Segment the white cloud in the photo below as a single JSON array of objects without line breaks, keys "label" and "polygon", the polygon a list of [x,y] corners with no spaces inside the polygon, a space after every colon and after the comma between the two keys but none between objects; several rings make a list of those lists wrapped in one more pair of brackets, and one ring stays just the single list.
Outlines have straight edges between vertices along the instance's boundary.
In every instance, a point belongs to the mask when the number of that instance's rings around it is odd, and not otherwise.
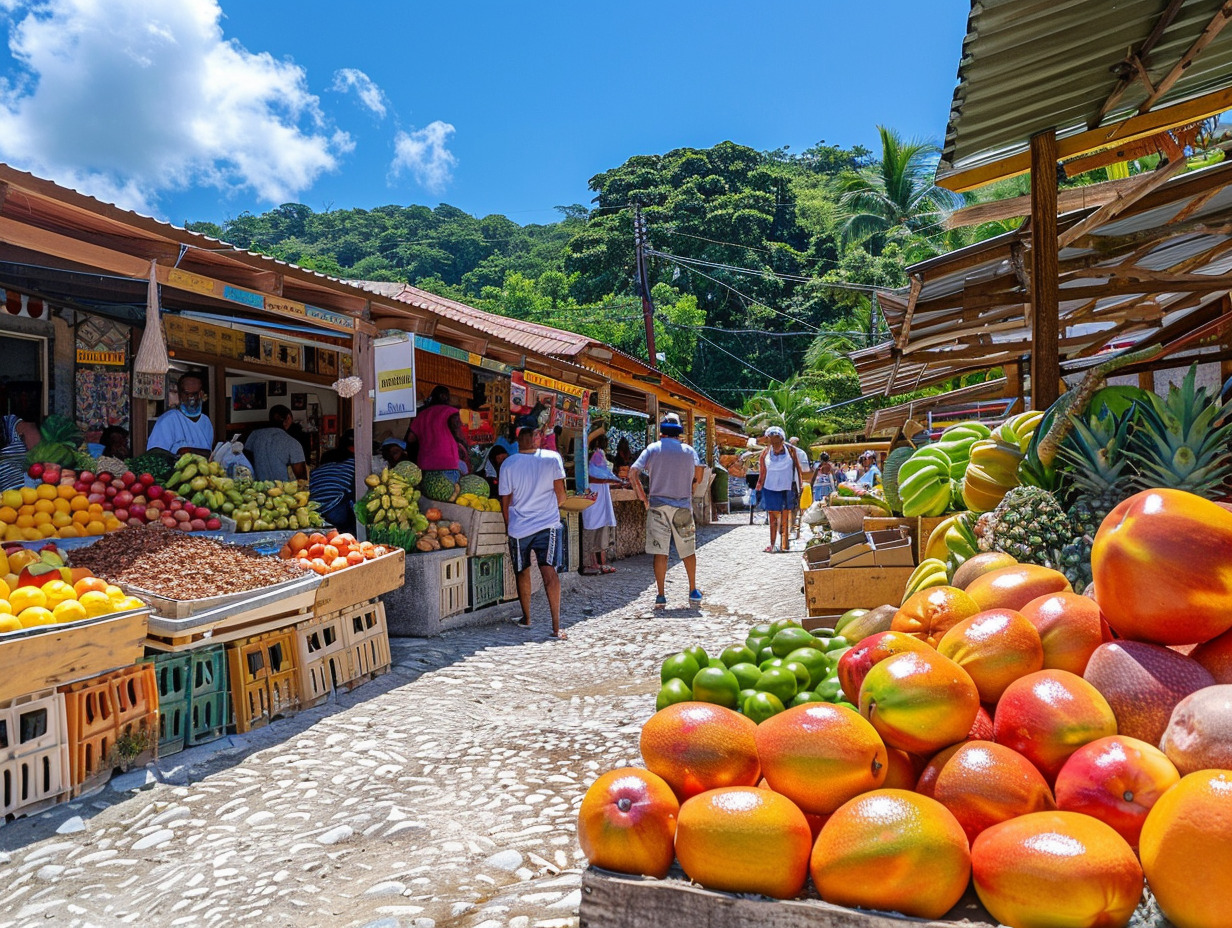
[{"label": "white cloud", "polygon": [[440,193],[452,179],[452,171],[457,162],[456,158],[446,147],[446,142],[455,131],[454,125],[437,120],[420,129],[409,132],[399,131],[395,137],[395,155],[390,171],[395,178],[404,170],[409,170],[419,184],[432,193]]},{"label": "white cloud", "polygon": [[330,89],[339,92],[355,91],[363,106],[380,118],[384,117],[387,111],[386,98],[380,87],[374,83],[366,73],[357,69],[348,68],[335,71],[333,84]]},{"label": "white cloud", "polygon": [[265,53],[253,53],[223,37],[217,0],[38,0],[2,0],[0,21],[7,20],[10,51],[19,73],[0,80],[0,158],[22,168],[130,208],[153,211],[160,194],[202,183],[225,189],[251,189],[260,199],[277,204],[296,197],[355,146],[347,134],[329,126],[316,96],[309,92],[303,68]]}]

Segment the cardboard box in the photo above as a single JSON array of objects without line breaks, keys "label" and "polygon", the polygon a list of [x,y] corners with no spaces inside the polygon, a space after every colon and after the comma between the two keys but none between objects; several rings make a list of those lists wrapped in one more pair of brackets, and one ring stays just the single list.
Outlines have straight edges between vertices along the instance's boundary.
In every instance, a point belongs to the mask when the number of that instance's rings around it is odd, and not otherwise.
[{"label": "cardboard box", "polygon": [[804,572],[807,611],[810,616],[840,613],[853,608],[871,609],[889,603],[900,603],[908,581],[913,571],[911,567],[873,567],[858,568],[848,567],[811,569]]}]

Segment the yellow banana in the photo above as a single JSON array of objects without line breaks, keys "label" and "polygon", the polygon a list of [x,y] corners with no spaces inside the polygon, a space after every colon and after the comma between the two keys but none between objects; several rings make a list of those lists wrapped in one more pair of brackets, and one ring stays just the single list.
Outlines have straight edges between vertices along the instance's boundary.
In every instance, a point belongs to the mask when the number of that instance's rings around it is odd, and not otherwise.
[{"label": "yellow banana", "polygon": [[903,598],[903,602],[920,590],[947,585],[949,581],[945,562],[934,558],[925,558],[913,572],[907,583]]},{"label": "yellow banana", "polygon": [[933,559],[943,563],[948,555],[948,548],[946,544],[946,533],[960,516],[956,514],[948,517],[937,525],[929,537],[922,552],[924,560]]}]

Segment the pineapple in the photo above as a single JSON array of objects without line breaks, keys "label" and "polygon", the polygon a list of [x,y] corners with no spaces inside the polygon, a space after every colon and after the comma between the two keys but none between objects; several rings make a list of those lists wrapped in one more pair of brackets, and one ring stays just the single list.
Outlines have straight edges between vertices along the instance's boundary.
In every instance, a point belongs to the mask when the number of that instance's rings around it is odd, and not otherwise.
[{"label": "pineapple", "polygon": [[1004,551],[1022,563],[1032,563],[1055,568],[1059,566],[1061,549],[1072,541],[1073,533],[1069,518],[1055,497],[1047,491],[1036,487],[1018,487],[1009,491],[995,510],[980,517],[974,526],[981,551]]},{"label": "pineapple", "polygon": [[1134,411],[1130,409],[1118,416],[1104,405],[1096,417],[1075,419],[1069,434],[1059,448],[1064,476],[1075,492],[1068,513],[1076,535],[1093,537],[1109,512],[1135,492],[1129,467],[1131,462],[1125,451],[1129,444]]},{"label": "pineapple", "polygon": [[1195,362],[1179,387],[1171,386],[1166,400],[1150,394],[1139,406],[1136,430],[1128,452],[1138,471],[1136,482],[1138,490],[1160,487],[1184,490],[1208,498],[1215,496],[1220,485],[1232,470],[1232,453],[1228,450],[1232,437],[1232,402],[1224,404],[1216,394],[1208,395],[1205,387],[1195,387],[1197,366]]}]

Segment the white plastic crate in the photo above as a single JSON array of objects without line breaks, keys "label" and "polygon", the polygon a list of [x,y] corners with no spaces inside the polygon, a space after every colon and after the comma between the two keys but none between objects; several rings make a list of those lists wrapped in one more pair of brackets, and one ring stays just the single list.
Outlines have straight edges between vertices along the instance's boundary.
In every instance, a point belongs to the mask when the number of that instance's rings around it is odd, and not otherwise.
[{"label": "white plastic crate", "polygon": [[65,696],[57,690],[52,689],[21,696],[0,704],[0,822],[5,817],[31,814],[68,797],[70,786],[69,755]]},{"label": "white plastic crate", "polygon": [[350,678],[349,657],[347,652],[345,623],[347,618],[344,612],[336,612],[296,624],[295,639],[297,654],[301,705],[306,706],[315,705],[327,698],[332,691]]},{"label": "white plastic crate", "polygon": [[47,689],[12,699],[0,704],[0,761],[6,761],[34,752],[67,743],[65,698],[57,689]]},{"label": "white plastic crate", "polygon": [[440,613],[442,618],[464,612],[468,604],[468,587],[467,558],[464,553],[457,556],[442,560],[440,566]]}]

